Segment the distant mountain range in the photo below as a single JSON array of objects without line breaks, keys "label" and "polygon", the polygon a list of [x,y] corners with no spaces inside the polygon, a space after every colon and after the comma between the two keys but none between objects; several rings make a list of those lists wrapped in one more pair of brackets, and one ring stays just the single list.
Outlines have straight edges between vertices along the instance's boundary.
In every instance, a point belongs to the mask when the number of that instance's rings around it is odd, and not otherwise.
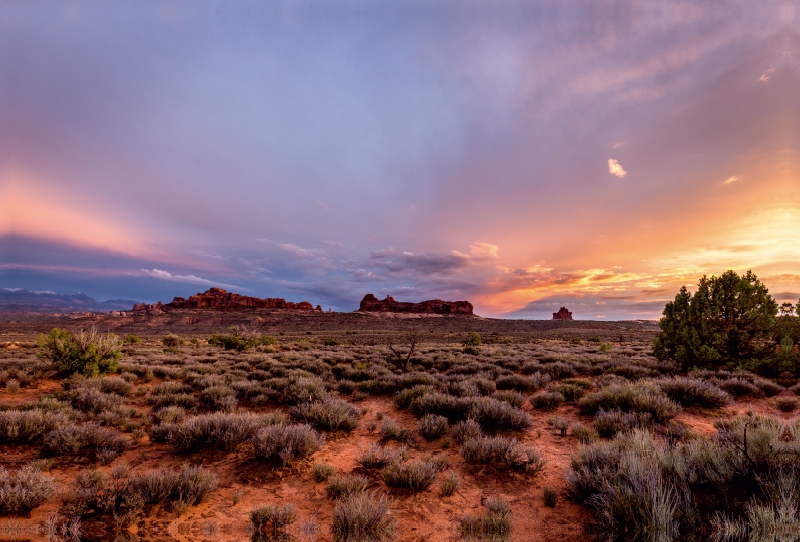
[{"label": "distant mountain range", "polygon": [[0,312],[20,311],[25,312],[51,313],[88,312],[100,312],[130,310],[137,302],[132,300],[116,299],[100,302],[82,293],[68,295],[45,291],[31,291],[26,289],[8,288],[0,288]]}]

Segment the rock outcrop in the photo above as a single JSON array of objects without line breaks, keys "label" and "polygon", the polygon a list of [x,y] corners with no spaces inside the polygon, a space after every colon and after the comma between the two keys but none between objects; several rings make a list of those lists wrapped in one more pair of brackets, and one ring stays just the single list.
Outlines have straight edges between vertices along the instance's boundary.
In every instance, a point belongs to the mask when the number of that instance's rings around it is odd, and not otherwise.
[{"label": "rock outcrop", "polygon": [[558,312],[553,313],[553,320],[573,320],[572,316],[572,312],[568,311],[565,307],[561,307]]},{"label": "rock outcrop", "polygon": [[142,303],[133,306],[133,312],[166,312],[176,309],[197,309],[202,308],[219,309],[259,308],[276,309],[287,309],[322,312],[321,306],[314,307],[309,301],[302,301],[297,303],[289,302],[282,298],[260,298],[231,293],[219,288],[212,288],[203,293],[199,293],[188,298],[175,297],[172,302],[165,304],[160,302],[153,304]]},{"label": "rock outcrop", "polygon": [[473,305],[467,301],[456,301],[452,302],[439,300],[439,299],[423,301],[418,303],[404,302],[400,302],[388,295],[384,300],[380,300],[372,294],[368,294],[361,300],[359,312],[386,312],[407,313],[430,314],[463,315],[473,315]]}]

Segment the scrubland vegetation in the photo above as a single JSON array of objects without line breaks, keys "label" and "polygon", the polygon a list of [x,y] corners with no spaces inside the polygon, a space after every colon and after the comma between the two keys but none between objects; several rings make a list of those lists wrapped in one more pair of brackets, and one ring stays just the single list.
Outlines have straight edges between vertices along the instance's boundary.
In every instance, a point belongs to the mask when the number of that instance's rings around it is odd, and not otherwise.
[{"label": "scrubland vegetation", "polygon": [[[131,335],[120,341],[110,334],[55,331],[41,337],[36,347],[0,350],[0,380],[6,385],[0,397],[0,515],[45,524],[51,540],[144,540],[164,522],[187,521],[186,540],[415,540],[436,535],[439,539],[504,540],[551,540],[785,540],[780,533],[797,532],[800,495],[800,422],[792,416],[798,405],[800,367],[792,361],[798,347],[784,339],[797,318],[788,311],[775,316],[773,332],[752,339],[774,342],[735,350],[748,355],[737,360],[728,353],[698,358],[665,355],[665,336],[680,337],[665,318],[660,335],[622,341],[605,327],[600,339],[576,326],[568,337],[542,338],[532,332],[511,337],[461,333],[431,335],[399,333],[371,344],[348,342],[351,333],[268,335],[242,329],[207,335]],[[228,521],[224,531],[200,532],[197,524],[213,531],[217,522]]]}]

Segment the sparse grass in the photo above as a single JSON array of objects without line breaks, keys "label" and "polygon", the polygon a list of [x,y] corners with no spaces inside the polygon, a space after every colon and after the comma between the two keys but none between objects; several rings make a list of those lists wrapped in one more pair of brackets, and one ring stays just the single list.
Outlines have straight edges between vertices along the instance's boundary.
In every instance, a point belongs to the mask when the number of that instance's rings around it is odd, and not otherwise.
[{"label": "sparse grass", "polygon": [[268,535],[274,538],[282,531],[297,520],[297,516],[294,505],[288,504],[280,506],[271,504],[250,511],[250,519],[252,528],[255,533]]},{"label": "sparse grass", "polygon": [[462,517],[460,521],[460,528],[461,536],[467,540],[489,540],[498,541],[509,540],[512,532],[512,513],[507,501],[499,497],[487,497],[484,503],[485,511],[482,515],[467,515]]},{"label": "sparse grass", "polygon": [[321,462],[315,464],[312,471],[312,476],[314,480],[319,483],[326,481],[330,478],[336,473],[336,469],[331,465],[327,463]]},{"label": "sparse grass", "polygon": [[361,492],[347,497],[337,502],[333,512],[332,532],[336,540],[342,542],[359,542],[367,540],[377,542],[381,542],[394,539],[396,530],[396,521],[392,512],[386,496],[379,496],[375,493],[365,493]]},{"label": "sparse grass", "polygon": [[371,444],[368,448],[361,452],[356,459],[357,463],[366,469],[377,469],[382,468],[391,463],[399,463],[405,461],[409,450],[404,446],[397,448],[392,448],[376,444]]},{"label": "sparse grass", "polygon": [[440,485],[440,496],[445,497],[451,496],[457,492],[461,485],[461,481],[460,477],[456,474],[451,472],[441,480]]}]

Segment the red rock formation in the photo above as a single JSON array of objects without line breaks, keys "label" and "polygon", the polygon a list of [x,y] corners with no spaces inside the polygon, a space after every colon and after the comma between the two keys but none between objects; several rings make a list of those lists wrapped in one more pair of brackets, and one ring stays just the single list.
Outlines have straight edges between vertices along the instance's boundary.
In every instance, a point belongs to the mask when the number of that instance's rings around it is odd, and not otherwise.
[{"label": "red rock formation", "polygon": [[[181,297],[176,297],[168,304],[157,303],[148,305],[144,303],[134,305],[133,312],[139,312],[143,311],[156,313],[176,309],[192,309],[203,308],[222,309],[255,308],[289,309],[313,311],[314,307],[310,302],[304,301],[297,303],[289,302],[281,298],[260,298],[231,293],[219,288],[212,288],[203,293],[199,293],[186,299]],[[321,306],[316,309],[321,313]]]},{"label": "red rock formation", "polygon": [[558,312],[553,313],[553,320],[573,320],[572,316],[572,312],[568,311],[565,307],[561,307]]},{"label": "red rock formation", "polygon": [[432,314],[473,315],[473,305],[467,301],[457,301],[453,302],[443,301],[438,299],[425,301],[419,303],[399,302],[388,295],[384,300],[379,300],[372,294],[368,294],[361,300],[359,311],[364,312],[388,312],[409,313]]}]

